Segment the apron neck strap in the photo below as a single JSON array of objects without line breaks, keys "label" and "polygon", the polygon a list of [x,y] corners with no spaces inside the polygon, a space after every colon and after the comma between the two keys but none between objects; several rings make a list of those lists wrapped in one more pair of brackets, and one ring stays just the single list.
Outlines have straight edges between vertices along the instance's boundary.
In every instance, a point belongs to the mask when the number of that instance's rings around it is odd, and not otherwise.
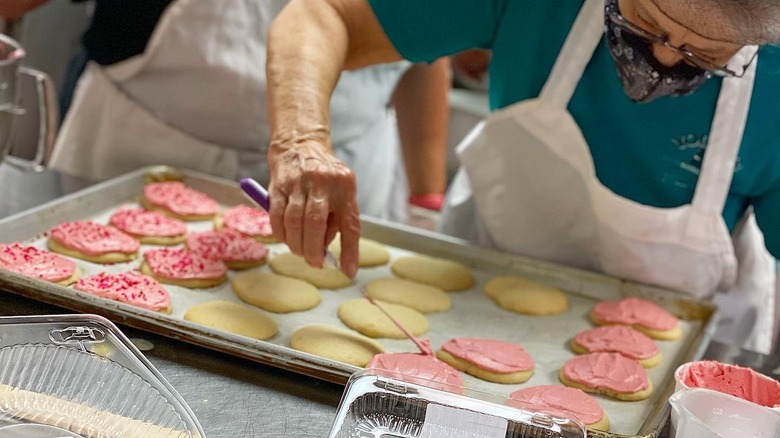
[{"label": "apron neck strap", "polygon": [[[741,78],[729,77],[723,79],[701,168],[692,203],[694,208],[707,212],[722,214],[732,181],[748,115],[758,60],[754,59]],[[745,46],[729,61],[729,67],[738,70],[747,63],[758,49],[758,46]]]},{"label": "apron neck strap", "polygon": [[566,108],[586,67],[603,36],[604,28],[605,0],[586,0],[579,13],[568,35],[544,86],[541,91],[539,98],[560,108]]}]

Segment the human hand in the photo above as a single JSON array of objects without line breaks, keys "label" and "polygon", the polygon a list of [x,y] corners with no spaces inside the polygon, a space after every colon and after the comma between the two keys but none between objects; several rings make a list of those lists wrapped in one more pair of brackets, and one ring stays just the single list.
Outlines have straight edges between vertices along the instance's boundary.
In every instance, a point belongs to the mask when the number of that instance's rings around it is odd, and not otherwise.
[{"label": "human hand", "polygon": [[25,13],[40,6],[49,0],[0,0],[0,17],[13,20],[21,17]]},{"label": "human hand", "polygon": [[428,210],[437,211],[441,211],[444,204],[444,194],[440,193],[428,193],[430,194],[418,195],[411,195],[409,198],[409,204],[414,206],[423,208]]},{"label": "human hand", "polygon": [[351,278],[355,276],[357,269],[360,224],[359,211],[356,198],[356,179],[354,173],[329,152],[327,129],[316,133],[272,142],[268,157],[271,174],[269,190],[271,223],[275,238],[286,243],[294,254],[303,256],[311,266],[323,267],[325,247],[340,233],[341,245],[340,267],[343,272]]}]

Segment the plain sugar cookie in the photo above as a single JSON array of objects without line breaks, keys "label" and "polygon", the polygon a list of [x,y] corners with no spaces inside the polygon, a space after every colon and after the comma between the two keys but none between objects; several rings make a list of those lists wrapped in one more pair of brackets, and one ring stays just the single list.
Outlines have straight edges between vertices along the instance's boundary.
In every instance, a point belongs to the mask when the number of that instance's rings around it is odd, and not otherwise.
[{"label": "plain sugar cookie", "polygon": [[[338,316],[345,325],[369,337],[376,338],[406,339],[406,337],[381,310],[364,298],[358,298],[342,302],[338,308]],[[425,316],[416,310],[403,306],[374,300],[407,330],[415,336],[420,336],[428,331],[429,325]]]},{"label": "plain sugar cookie", "polygon": [[[360,237],[359,242],[359,256],[358,267],[374,267],[384,265],[388,263],[390,259],[390,254],[383,244],[372,240]],[[329,246],[329,249],[336,259],[340,259],[341,247],[339,236],[337,236]]]},{"label": "plain sugar cookie", "polygon": [[501,307],[512,312],[529,315],[546,316],[564,313],[568,308],[568,300],[564,292],[556,288],[531,281],[521,277],[506,276],[492,278],[484,287],[485,294],[490,297]]},{"label": "plain sugar cookie", "polygon": [[190,307],[184,314],[185,320],[212,328],[260,340],[265,340],[274,336],[278,331],[277,324],[270,318],[258,310],[247,305],[228,301],[209,301]]},{"label": "plain sugar cookie", "polygon": [[327,266],[322,269],[318,269],[311,266],[306,263],[305,259],[292,253],[284,253],[273,258],[270,263],[271,268],[275,273],[289,277],[297,278],[308,282],[317,287],[327,289],[339,289],[350,285],[353,281],[336,267]]},{"label": "plain sugar cookie", "polygon": [[291,348],[328,359],[364,368],[376,354],[384,353],[384,347],[372,339],[350,331],[335,327],[324,325],[312,325],[296,330],[291,337]]},{"label": "plain sugar cookie", "polygon": [[407,256],[399,259],[394,262],[392,266],[392,271],[399,277],[438,287],[446,291],[461,291],[470,288],[474,282],[472,273],[466,266],[458,262],[437,258],[422,256]]},{"label": "plain sugar cookie", "polygon": [[247,272],[237,275],[232,282],[232,287],[237,296],[243,301],[247,303],[271,312],[280,313],[285,313],[303,311],[316,307],[322,300],[318,289],[305,281],[265,272]]},{"label": "plain sugar cookie", "polygon": [[440,288],[408,280],[395,278],[380,278],[371,281],[365,285],[365,290],[367,295],[374,299],[390,303],[403,305],[414,309],[420,312],[425,313],[441,312],[450,309],[451,305],[450,297]]}]

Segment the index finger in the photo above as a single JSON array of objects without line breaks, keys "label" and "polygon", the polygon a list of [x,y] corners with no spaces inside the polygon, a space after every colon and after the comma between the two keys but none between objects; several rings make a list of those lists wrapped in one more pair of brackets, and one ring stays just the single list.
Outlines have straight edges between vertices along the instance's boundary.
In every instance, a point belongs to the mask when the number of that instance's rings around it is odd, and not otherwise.
[{"label": "index finger", "polygon": [[359,254],[358,245],[359,247],[360,229],[361,226],[358,209],[353,203],[351,206],[336,214],[337,216],[336,220],[340,233],[341,250],[340,259],[341,270],[350,278],[354,278],[357,271]]}]

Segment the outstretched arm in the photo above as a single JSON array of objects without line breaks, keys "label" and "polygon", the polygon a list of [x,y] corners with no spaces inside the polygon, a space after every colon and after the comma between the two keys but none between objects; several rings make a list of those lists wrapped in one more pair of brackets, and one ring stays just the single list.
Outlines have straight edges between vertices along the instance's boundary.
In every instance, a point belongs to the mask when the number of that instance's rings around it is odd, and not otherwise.
[{"label": "outstretched arm", "polygon": [[411,197],[410,202],[415,205],[434,210],[439,210],[443,201],[443,195],[446,189],[447,140],[449,116],[448,93],[450,86],[450,58],[442,58],[431,64],[416,64],[405,73],[395,90],[393,100],[395,106],[400,137]]},{"label": "outstretched arm", "polygon": [[268,104],[271,126],[271,142],[268,157],[271,174],[270,190],[272,227],[276,238],[287,243],[293,253],[301,255],[313,266],[322,266],[325,245],[340,231],[342,248],[341,259],[342,270],[351,277],[356,274],[360,225],[354,173],[333,156],[330,143],[328,110],[330,97],[342,70],[362,67],[378,63],[399,60],[400,56],[387,38],[366,0],[293,0],[276,19],[269,33],[267,66]]}]

